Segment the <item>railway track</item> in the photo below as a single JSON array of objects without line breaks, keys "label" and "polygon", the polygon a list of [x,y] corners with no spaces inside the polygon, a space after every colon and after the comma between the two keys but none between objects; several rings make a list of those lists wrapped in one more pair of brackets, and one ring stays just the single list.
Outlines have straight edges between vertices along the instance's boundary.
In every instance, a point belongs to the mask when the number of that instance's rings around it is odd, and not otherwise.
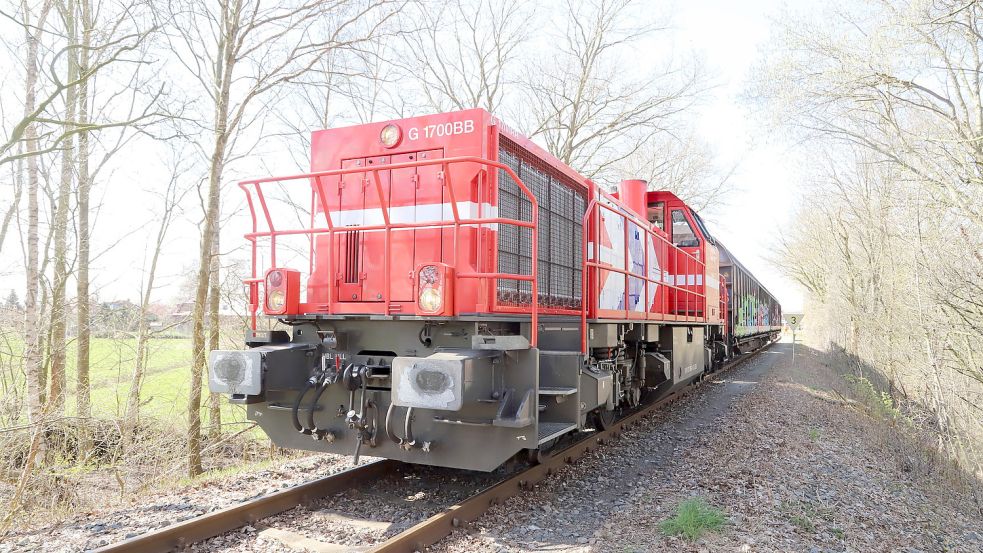
[{"label": "railway track", "polygon": [[[179,550],[245,526],[258,524],[261,520],[332,495],[356,488],[405,470],[408,466],[397,461],[381,460],[352,468],[338,473],[159,529],[113,544],[96,549],[95,553],[160,552]],[[486,510],[510,497],[520,494],[547,478],[564,465],[574,462],[607,442],[619,438],[624,430],[634,425],[651,412],[677,400],[697,388],[698,384],[669,395],[643,407],[614,422],[608,429],[592,433],[542,459],[539,463],[509,475],[502,480],[391,537],[379,544],[350,548],[373,553],[405,553],[420,551],[446,537],[456,529],[479,518]],[[770,344],[752,352],[726,363],[716,375],[742,364],[768,348]],[[323,543],[325,550],[344,551],[346,547]]]}]

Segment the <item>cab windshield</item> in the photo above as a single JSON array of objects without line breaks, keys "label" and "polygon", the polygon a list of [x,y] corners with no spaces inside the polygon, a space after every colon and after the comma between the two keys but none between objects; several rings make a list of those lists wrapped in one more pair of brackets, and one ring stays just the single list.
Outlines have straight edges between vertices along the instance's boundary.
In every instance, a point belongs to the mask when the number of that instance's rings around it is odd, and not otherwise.
[{"label": "cab windshield", "polygon": [[671,214],[672,226],[672,236],[674,244],[678,247],[694,247],[699,246],[699,241],[681,209],[674,209]]},{"label": "cab windshield", "polygon": [[715,244],[715,240],[708,231],[705,223],[699,215],[699,214],[694,211],[691,211],[694,219],[703,237],[711,244]]}]

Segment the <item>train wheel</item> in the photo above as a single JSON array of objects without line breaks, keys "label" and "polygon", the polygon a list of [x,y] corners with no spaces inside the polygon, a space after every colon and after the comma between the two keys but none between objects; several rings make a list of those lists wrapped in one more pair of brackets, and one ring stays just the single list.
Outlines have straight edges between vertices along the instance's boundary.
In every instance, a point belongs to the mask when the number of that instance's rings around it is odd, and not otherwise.
[{"label": "train wheel", "polygon": [[614,423],[616,418],[615,411],[610,411],[602,407],[593,412],[594,425],[597,430],[602,431],[609,429]]},{"label": "train wheel", "polygon": [[539,449],[528,450],[528,461],[532,464],[540,464],[544,462],[553,455],[553,450],[559,441],[559,437],[540,444]]}]

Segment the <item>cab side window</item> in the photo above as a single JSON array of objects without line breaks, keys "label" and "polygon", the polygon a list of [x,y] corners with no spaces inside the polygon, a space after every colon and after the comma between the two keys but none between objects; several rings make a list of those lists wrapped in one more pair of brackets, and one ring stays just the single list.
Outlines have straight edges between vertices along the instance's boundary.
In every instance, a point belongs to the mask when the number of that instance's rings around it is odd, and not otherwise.
[{"label": "cab side window", "polygon": [[665,206],[664,202],[656,202],[648,205],[647,212],[647,217],[648,221],[663,231],[665,231],[665,224],[664,220]]},{"label": "cab side window", "polygon": [[676,209],[671,212],[672,228],[672,236],[674,243],[677,247],[694,247],[699,246],[699,241],[681,209]]}]

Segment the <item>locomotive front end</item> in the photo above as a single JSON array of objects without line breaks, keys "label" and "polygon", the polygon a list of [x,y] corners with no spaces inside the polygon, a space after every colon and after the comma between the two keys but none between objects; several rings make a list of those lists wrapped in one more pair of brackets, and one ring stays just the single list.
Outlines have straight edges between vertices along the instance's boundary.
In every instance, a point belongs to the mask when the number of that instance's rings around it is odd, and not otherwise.
[{"label": "locomotive front end", "polygon": [[[275,266],[248,282],[250,303],[260,313],[287,325],[287,330],[247,330],[245,351],[213,351],[210,358],[209,387],[241,405],[279,447],[389,458],[415,463],[490,471],[520,451],[538,447],[539,350],[530,342],[530,316],[491,318],[486,315],[495,300],[495,278],[510,276],[532,286],[532,276],[499,271],[489,249],[500,226],[510,221],[500,218],[493,186],[500,173],[509,179],[508,170],[497,167],[497,122],[484,110],[467,111],[316,132],[312,140],[312,173],[296,179],[309,184],[314,214],[312,225],[303,231],[310,241],[310,271],[306,277],[298,270]],[[270,224],[246,236],[256,248],[257,241],[302,232],[274,227],[260,181],[244,184],[251,206],[263,210],[253,220]],[[576,421],[580,414],[580,403],[572,400],[563,407],[565,420]],[[531,216],[516,228],[533,228]]]},{"label": "locomotive front end", "polygon": [[248,415],[281,447],[348,454],[390,458],[416,463],[489,471],[537,441],[535,396],[538,352],[516,336],[497,341],[490,327],[472,322],[384,321],[353,321],[322,324],[312,322],[293,325],[292,335],[283,331],[247,332],[248,350],[211,352],[208,387],[214,392],[228,394],[231,402],[245,405]]}]

